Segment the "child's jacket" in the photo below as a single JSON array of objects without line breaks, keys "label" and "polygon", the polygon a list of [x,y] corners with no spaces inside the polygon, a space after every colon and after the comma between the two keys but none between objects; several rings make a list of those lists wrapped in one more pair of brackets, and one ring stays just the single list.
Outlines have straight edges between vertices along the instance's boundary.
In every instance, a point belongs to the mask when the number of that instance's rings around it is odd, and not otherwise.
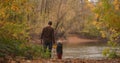
[{"label": "child's jacket", "polygon": [[63,47],[62,43],[58,43],[57,46],[56,50],[57,54],[62,54],[63,52]]}]

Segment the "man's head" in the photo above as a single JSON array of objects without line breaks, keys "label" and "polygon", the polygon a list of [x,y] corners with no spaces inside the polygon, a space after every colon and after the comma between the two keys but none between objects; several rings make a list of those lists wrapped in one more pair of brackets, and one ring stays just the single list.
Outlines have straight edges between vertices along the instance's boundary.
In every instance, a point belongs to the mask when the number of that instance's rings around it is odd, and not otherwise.
[{"label": "man's head", "polygon": [[48,24],[49,25],[51,26],[52,25],[52,21],[49,21]]}]

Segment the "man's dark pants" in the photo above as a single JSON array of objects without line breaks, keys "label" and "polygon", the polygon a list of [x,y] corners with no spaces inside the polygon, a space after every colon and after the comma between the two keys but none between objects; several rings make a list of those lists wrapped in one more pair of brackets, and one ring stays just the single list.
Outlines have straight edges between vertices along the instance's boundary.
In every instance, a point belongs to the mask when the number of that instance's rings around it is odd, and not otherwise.
[{"label": "man's dark pants", "polygon": [[44,42],[43,46],[44,48],[45,53],[47,49],[47,47],[50,53],[50,57],[51,57],[52,45],[53,45],[52,42]]}]

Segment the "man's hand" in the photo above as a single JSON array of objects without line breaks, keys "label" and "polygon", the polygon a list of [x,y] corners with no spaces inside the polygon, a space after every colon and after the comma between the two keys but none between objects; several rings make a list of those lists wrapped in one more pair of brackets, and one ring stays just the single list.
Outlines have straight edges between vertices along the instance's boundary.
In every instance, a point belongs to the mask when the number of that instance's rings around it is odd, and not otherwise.
[{"label": "man's hand", "polygon": [[43,40],[41,38],[41,44],[40,42],[41,46],[43,44]]}]

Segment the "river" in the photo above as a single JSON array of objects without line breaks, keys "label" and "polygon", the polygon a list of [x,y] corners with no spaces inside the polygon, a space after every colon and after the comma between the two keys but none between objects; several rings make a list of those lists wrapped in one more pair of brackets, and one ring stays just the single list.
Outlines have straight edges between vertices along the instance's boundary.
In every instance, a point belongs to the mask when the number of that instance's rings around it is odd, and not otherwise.
[{"label": "river", "polygon": [[[97,42],[99,43],[94,42],[92,43],[91,41],[90,43],[78,44],[64,44],[63,49],[63,59],[68,58],[75,58],[88,59],[103,59],[106,57],[102,55],[103,48],[104,49],[108,47],[106,44],[106,43],[101,42],[103,43]],[[117,48],[119,52],[120,52],[120,49],[118,48]]]}]

